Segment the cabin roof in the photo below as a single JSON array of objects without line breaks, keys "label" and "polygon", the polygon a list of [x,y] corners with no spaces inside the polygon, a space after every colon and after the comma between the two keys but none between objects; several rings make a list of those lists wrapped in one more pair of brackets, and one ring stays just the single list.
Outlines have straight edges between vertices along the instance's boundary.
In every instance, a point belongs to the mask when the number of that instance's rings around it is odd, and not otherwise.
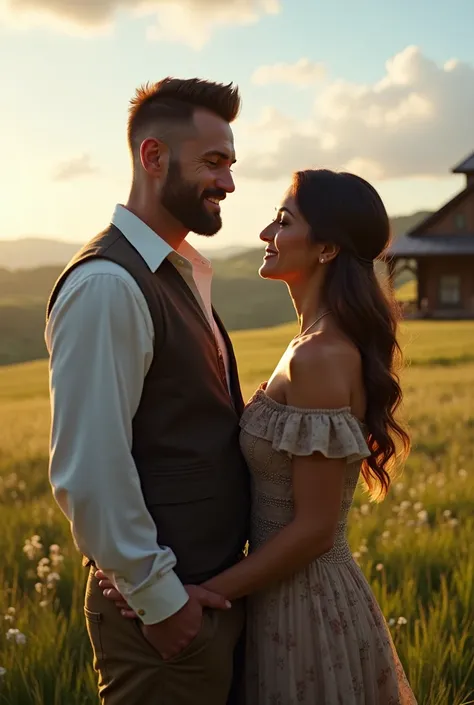
[{"label": "cabin roof", "polygon": [[456,166],[452,168],[452,173],[467,174],[474,173],[474,152],[471,154]]},{"label": "cabin roof", "polygon": [[474,235],[447,235],[426,235],[415,237],[411,235],[401,235],[394,241],[387,251],[386,257],[396,257],[411,258],[431,256],[452,255],[462,255],[460,256],[474,255]]},{"label": "cabin roof", "polygon": [[408,236],[414,236],[423,234],[427,228],[437,222],[441,216],[443,216],[455,206],[463,201],[472,194],[474,194],[474,183],[464,189],[455,196],[435,212],[433,212],[405,234]]}]

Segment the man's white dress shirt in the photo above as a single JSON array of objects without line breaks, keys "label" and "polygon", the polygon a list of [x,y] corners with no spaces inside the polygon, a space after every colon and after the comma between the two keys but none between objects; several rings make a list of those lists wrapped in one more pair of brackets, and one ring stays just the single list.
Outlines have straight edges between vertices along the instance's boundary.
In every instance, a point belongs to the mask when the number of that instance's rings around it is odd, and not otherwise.
[{"label": "man's white dress shirt", "polygon": [[[56,500],[70,522],[74,539],[80,551],[93,560],[114,582],[132,608],[141,615],[144,623],[151,624],[162,621],[180,609],[187,600],[187,593],[174,571],[176,559],[171,549],[158,546],[156,527],[145,505],[138,474],[132,455],[132,421],[140,402],[145,376],[153,359],[154,331],[148,307],[139,286],[130,274],[118,264],[102,259],[95,259],[81,264],[69,274],[60,291],[46,326],[45,337],[50,357],[50,388],[52,407],[50,478]],[[117,205],[112,221],[144,259],[151,271],[155,272],[166,258],[173,264],[191,289],[208,318],[224,357],[227,374],[229,369],[226,346],[212,315],[211,296],[212,267],[186,240],[176,252],[142,221],[123,206]],[[167,402],[156,398],[156,404]]]}]

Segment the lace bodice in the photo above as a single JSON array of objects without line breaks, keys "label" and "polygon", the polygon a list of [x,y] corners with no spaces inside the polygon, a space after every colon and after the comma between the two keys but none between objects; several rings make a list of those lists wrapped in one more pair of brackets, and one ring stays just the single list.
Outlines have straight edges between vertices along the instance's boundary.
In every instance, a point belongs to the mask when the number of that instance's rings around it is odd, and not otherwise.
[{"label": "lace bodice", "polygon": [[352,558],[346,538],[347,518],[359,477],[361,461],[371,455],[366,442],[364,426],[354,417],[349,408],[331,409],[302,409],[281,404],[271,399],[261,387],[248,403],[241,420],[241,446],[251,471],[253,490],[252,506],[251,551],[288,523],[293,517],[294,510],[291,475],[291,460],[293,455],[307,456],[318,451],[328,458],[347,458],[347,464],[344,491],[336,537],[333,549],[318,559],[331,562],[343,562]]}]

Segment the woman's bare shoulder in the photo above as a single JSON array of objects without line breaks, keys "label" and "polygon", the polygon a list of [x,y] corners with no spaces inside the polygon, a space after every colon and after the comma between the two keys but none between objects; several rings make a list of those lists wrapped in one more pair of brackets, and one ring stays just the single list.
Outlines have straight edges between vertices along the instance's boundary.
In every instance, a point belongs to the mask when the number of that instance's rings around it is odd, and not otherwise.
[{"label": "woman's bare shoulder", "polygon": [[342,408],[350,405],[351,395],[355,380],[359,379],[361,372],[361,360],[360,353],[354,345],[341,336],[330,334],[321,333],[313,336],[308,336],[294,343],[292,347],[289,363],[289,382],[286,396],[288,404],[305,408],[324,409]]}]

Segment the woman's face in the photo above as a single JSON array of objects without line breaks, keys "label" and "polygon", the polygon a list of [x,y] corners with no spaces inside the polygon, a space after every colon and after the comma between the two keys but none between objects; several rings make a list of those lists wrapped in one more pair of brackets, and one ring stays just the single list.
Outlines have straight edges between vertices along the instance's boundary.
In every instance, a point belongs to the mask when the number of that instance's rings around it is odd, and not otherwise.
[{"label": "woman's face", "polygon": [[290,283],[302,282],[310,277],[319,261],[319,247],[310,241],[310,227],[297,208],[296,200],[290,187],[287,192],[278,210],[276,218],[260,233],[260,239],[267,243],[263,264],[259,271],[260,276],[264,278],[280,280]]}]

